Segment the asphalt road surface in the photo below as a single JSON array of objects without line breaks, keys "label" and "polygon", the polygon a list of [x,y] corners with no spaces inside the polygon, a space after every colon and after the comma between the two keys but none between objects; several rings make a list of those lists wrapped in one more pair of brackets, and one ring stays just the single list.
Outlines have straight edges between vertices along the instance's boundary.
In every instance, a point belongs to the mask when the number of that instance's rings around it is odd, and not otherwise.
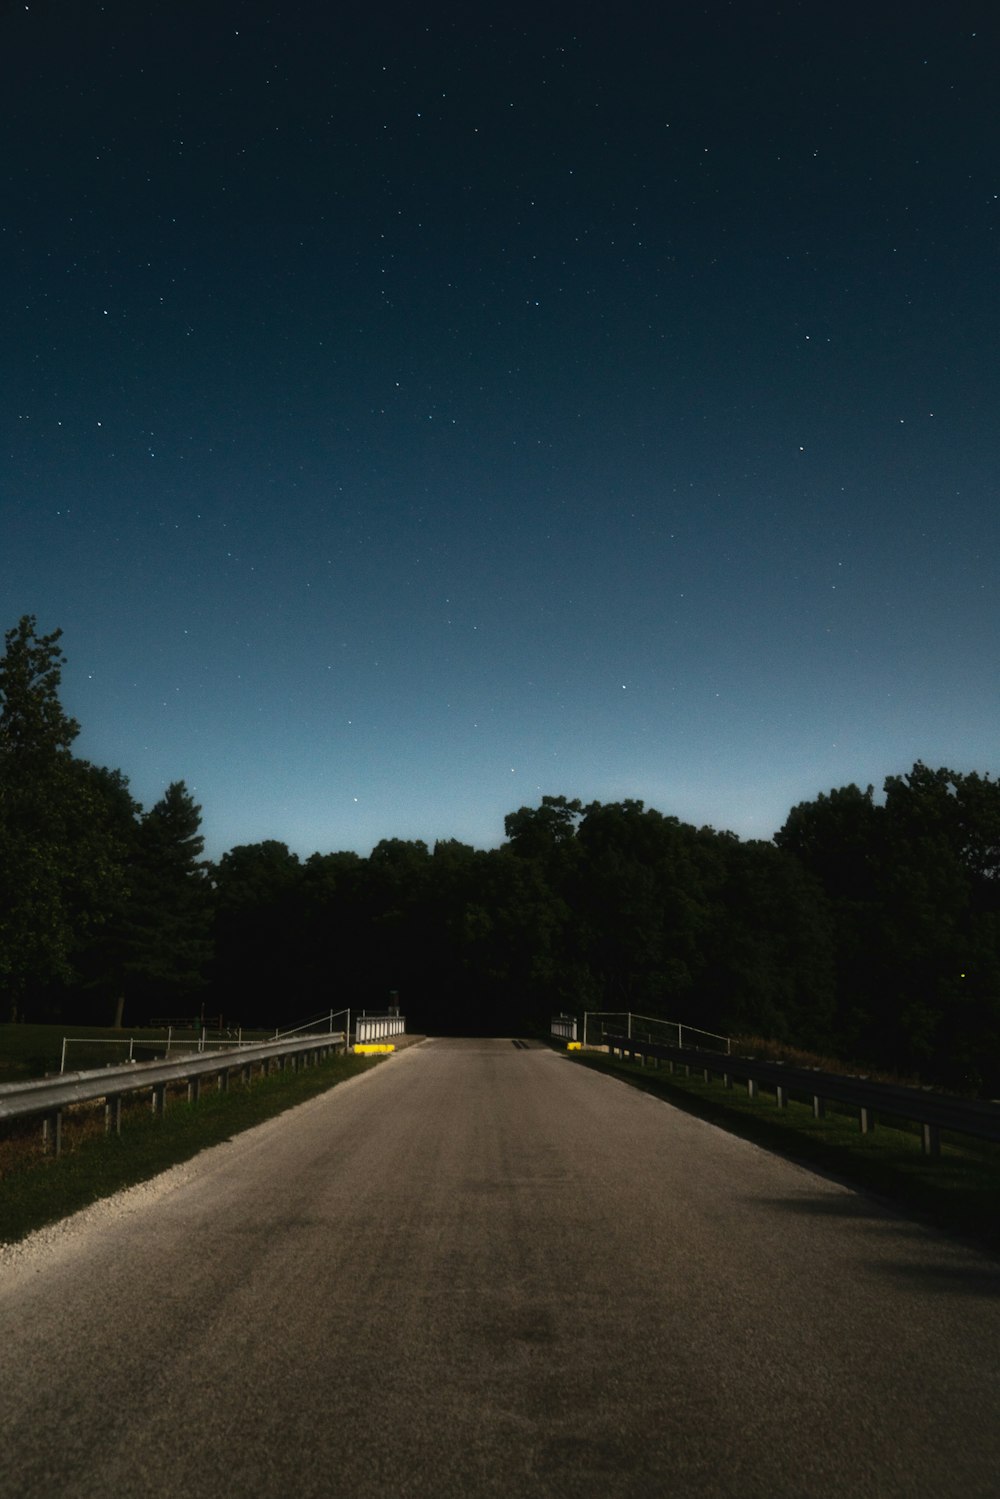
[{"label": "asphalt road surface", "polygon": [[742,1499],[938,1499],[1000,1496],[1000,1265],[849,1191],[544,1048],[507,1041],[431,1040],[257,1129],[0,1257],[0,1496],[92,1496],[428,1496],[738,1496]]}]

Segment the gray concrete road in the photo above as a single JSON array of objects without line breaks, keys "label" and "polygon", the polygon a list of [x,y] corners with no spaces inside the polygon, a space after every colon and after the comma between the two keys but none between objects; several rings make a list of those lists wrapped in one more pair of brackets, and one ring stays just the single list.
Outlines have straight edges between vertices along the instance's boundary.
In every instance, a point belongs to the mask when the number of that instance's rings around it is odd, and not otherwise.
[{"label": "gray concrete road", "polygon": [[504,1041],[431,1040],[284,1116],[0,1256],[0,1496],[92,1496],[434,1496],[727,1496],[791,1499],[995,1499],[1000,1492],[1000,1265],[844,1189],[545,1049]]}]

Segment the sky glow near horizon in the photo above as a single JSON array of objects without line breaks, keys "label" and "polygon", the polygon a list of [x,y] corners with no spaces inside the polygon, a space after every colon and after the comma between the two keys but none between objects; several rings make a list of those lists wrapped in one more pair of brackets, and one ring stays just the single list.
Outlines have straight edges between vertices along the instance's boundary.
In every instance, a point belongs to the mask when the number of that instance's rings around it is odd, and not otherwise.
[{"label": "sky glow near horizon", "polygon": [[77,753],[122,770],[146,807],[182,778],[202,805],[208,854],[272,837],[300,852],[369,848],[385,837],[501,842],[504,814],[549,793],[602,801],[636,798],[683,820],[770,838],[796,801],[926,764],[1000,771],[997,226],[1000,186],[995,17],[983,6],[912,17],[904,29],[879,15],[707,4],[696,16],[506,12],[492,21],[444,8],[345,8],[319,19],[276,4],[126,5],[30,7],[2,16],[5,191],[0,216],[5,331],[0,342],[0,600],[7,629],[25,612],[64,634],[63,703],[83,724]]}]

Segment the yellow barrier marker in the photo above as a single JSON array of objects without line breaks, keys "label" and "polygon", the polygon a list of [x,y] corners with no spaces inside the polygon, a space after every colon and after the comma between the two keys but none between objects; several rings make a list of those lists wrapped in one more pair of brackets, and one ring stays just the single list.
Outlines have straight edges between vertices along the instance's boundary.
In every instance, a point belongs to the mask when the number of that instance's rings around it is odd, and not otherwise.
[{"label": "yellow barrier marker", "polygon": [[395,1051],[395,1044],[370,1043],[354,1044],[353,1051],[356,1054],[368,1055],[375,1054],[387,1054]]},{"label": "yellow barrier marker", "polygon": [[573,1051],[582,1049],[582,1043],[578,1041],[571,1041],[567,1043],[567,1051]]}]

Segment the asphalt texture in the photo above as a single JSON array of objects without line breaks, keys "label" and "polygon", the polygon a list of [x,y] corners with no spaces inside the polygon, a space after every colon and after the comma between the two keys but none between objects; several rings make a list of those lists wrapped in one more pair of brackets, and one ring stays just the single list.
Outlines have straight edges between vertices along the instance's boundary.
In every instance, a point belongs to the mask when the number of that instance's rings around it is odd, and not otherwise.
[{"label": "asphalt texture", "polygon": [[716,1496],[863,1499],[996,1499],[1000,1488],[1000,1264],[885,1207],[551,1051],[521,1042],[433,1039],[411,1048],[315,1100],[0,1255],[0,1496],[92,1496],[427,1496]]}]

